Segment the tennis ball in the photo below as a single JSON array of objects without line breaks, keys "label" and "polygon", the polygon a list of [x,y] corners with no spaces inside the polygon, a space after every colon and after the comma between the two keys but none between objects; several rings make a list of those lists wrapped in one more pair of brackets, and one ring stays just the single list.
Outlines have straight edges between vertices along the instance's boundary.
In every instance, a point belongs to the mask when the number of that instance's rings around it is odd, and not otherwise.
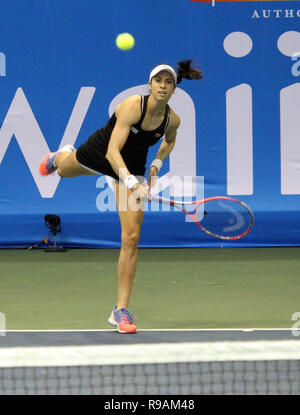
[{"label": "tennis ball", "polygon": [[132,35],[128,33],[122,33],[118,35],[116,39],[116,44],[118,48],[125,51],[130,49],[134,47],[135,41]]}]

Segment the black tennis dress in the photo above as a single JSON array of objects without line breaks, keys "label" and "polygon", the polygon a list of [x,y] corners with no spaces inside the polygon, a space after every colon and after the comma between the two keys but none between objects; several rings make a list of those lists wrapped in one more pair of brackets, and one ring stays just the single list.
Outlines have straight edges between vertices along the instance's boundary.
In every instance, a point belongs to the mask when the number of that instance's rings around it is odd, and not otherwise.
[{"label": "black tennis dress", "polygon": [[[147,156],[149,147],[155,145],[164,135],[169,122],[170,112],[170,108],[167,104],[163,121],[157,129],[150,131],[146,131],[141,128],[146,112],[149,95],[145,96],[141,96],[141,117],[138,123],[132,126],[127,140],[121,151],[122,157],[130,173],[137,176],[145,176]],[[117,120],[115,113],[114,113],[104,128],[98,130],[93,134],[89,138],[86,142],[77,149],[76,157],[79,163],[84,167],[97,173],[110,176],[117,180],[120,180],[105,157],[112,132]]]}]

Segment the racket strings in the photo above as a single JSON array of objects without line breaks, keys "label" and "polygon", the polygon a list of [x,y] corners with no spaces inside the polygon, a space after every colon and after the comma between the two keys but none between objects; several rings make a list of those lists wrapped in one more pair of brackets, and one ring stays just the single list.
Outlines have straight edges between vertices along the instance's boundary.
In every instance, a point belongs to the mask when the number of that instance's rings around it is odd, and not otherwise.
[{"label": "racket strings", "polygon": [[[202,218],[199,222],[200,227],[208,233],[226,238],[230,238],[247,233],[251,228],[253,223],[253,219],[247,207],[236,201],[223,198],[205,201],[204,206],[204,213]],[[194,215],[196,218],[196,211]]]}]

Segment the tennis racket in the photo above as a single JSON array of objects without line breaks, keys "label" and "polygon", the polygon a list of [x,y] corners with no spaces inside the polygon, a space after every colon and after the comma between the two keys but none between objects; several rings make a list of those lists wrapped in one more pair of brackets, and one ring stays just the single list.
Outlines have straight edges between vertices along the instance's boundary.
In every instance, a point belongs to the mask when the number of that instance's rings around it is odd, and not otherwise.
[{"label": "tennis racket", "polygon": [[[190,217],[203,232],[213,237],[224,240],[236,240],[248,235],[254,224],[254,216],[252,211],[248,205],[243,202],[230,197],[220,196],[212,197],[196,201],[180,201],[172,200],[156,195],[151,195],[151,200],[156,201],[162,204],[166,204],[175,207],[183,212]],[[197,216],[197,211],[202,204],[203,206],[204,212],[200,220]],[[194,211],[190,212],[184,207],[186,205],[195,205]]]}]

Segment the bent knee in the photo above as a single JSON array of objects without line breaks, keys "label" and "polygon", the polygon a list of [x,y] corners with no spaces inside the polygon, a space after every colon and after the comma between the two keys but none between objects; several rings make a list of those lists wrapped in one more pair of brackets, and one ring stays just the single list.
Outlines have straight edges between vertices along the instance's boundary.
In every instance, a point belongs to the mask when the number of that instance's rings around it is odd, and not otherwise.
[{"label": "bent knee", "polygon": [[57,174],[61,177],[72,177],[76,176],[76,174],[75,169],[70,168],[66,167],[63,165],[57,169]]},{"label": "bent knee", "polygon": [[61,169],[57,169],[57,174],[61,177],[66,177],[64,174],[63,170]]},{"label": "bent knee", "polygon": [[61,159],[60,160],[59,159],[57,172],[60,177],[76,177],[81,175],[94,174],[87,170],[82,167],[78,162],[76,158],[76,152],[72,152],[74,153],[70,153]]},{"label": "bent knee", "polygon": [[122,246],[129,248],[136,248],[138,245],[140,238],[140,232],[136,231],[132,231],[134,232],[123,232],[122,235]]}]

